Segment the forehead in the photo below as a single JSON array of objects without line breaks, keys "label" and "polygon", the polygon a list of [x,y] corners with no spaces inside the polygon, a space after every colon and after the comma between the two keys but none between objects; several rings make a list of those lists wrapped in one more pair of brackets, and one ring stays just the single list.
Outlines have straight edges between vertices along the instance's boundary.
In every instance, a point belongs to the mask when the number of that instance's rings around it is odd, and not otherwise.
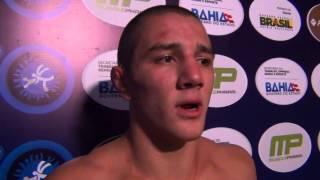
[{"label": "forehead", "polygon": [[191,16],[180,14],[173,12],[168,12],[161,14],[156,15],[158,14],[151,15],[145,18],[142,23],[140,28],[145,32],[152,32],[173,31],[182,31],[186,29],[197,31],[206,34],[202,25],[199,20],[192,16]]},{"label": "forehead", "polygon": [[138,34],[138,41],[137,45],[148,45],[148,43],[171,41],[184,42],[195,42],[204,44],[210,46],[209,39],[205,30],[201,23],[196,17],[180,14],[173,12],[168,12],[161,14],[154,14],[144,18],[140,25],[138,29],[139,33]]}]

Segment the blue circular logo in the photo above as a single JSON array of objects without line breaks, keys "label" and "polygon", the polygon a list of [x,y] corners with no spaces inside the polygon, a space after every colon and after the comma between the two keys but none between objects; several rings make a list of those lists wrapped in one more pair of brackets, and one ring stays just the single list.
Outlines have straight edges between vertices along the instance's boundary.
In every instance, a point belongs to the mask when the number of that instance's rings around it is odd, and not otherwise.
[{"label": "blue circular logo", "polygon": [[20,15],[35,19],[49,19],[57,16],[63,12],[67,7],[70,2],[70,0],[56,0],[52,1],[44,0],[26,0],[22,1],[16,0],[5,0],[6,4],[13,10]]},{"label": "blue circular logo", "polygon": [[30,179],[43,180],[50,173],[60,165],[67,161],[72,159],[72,155],[62,146],[58,144],[48,141],[41,140],[37,140],[23,144],[12,151],[4,160],[0,169],[0,173],[1,171],[3,173],[1,179],[14,180],[32,180]]},{"label": "blue circular logo", "polygon": [[71,96],[74,84],[74,77],[71,68],[71,66],[63,55],[56,51],[47,47],[34,45],[32,46],[26,46],[18,48],[9,53],[4,59],[0,69],[0,92],[5,100],[11,105],[22,112],[38,114],[48,113],[55,110],[65,103],[67,99]]}]

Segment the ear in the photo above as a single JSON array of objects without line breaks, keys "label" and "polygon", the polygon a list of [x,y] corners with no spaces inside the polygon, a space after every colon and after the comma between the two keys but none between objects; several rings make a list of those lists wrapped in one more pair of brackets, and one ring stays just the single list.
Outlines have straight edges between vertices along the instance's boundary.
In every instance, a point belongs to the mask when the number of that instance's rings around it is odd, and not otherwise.
[{"label": "ear", "polygon": [[124,69],[122,67],[118,66],[114,66],[111,71],[111,80],[113,84],[119,92],[120,94],[124,99],[129,101],[131,98],[128,92],[127,83],[126,85],[124,74]]}]

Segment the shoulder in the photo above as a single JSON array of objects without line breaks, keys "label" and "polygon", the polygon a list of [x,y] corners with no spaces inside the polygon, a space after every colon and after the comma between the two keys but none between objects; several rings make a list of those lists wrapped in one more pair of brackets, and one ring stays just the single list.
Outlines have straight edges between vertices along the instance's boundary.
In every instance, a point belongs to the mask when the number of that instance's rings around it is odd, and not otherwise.
[{"label": "shoulder", "polygon": [[128,165],[127,155],[122,150],[117,148],[120,146],[119,142],[113,142],[109,144],[106,144],[98,148],[93,150],[92,152],[87,155],[79,157],[68,162],[64,164],[57,168],[54,172],[49,175],[46,179],[51,180],[64,180],[75,179],[79,180],[86,179],[119,179],[125,176],[124,172],[129,172],[125,169],[129,166]]},{"label": "shoulder", "polygon": [[86,177],[90,177],[92,175],[98,176],[100,167],[86,156],[84,156],[72,160],[64,164],[59,167],[46,178],[46,179],[51,180],[62,180],[73,179],[77,179],[81,180],[82,179],[86,179]]},{"label": "shoulder", "polygon": [[239,146],[230,144],[219,144],[205,138],[201,138],[201,145],[204,153],[208,155],[207,157],[209,160],[212,168],[219,169],[223,178],[223,179],[244,180],[256,180],[256,172],[254,162],[248,152]]}]

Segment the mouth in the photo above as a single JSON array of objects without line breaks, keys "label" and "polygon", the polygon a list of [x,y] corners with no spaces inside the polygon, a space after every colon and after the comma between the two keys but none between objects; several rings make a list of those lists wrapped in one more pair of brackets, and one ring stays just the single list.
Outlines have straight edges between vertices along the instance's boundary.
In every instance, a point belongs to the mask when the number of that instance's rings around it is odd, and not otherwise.
[{"label": "mouth", "polygon": [[182,104],[178,106],[181,108],[187,110],[198,110],[200,106],[200,104],[198,103],[185,103],[187,104]]},{"label": "mouth", "polygon": [[202,106],[201,102],[182,102],[184,103],[180,103],[175,107],[177,108],[177,112],[178,116],[183,117],[181,118],[192,119],[197,118],[201,116],[202,112]]}]

